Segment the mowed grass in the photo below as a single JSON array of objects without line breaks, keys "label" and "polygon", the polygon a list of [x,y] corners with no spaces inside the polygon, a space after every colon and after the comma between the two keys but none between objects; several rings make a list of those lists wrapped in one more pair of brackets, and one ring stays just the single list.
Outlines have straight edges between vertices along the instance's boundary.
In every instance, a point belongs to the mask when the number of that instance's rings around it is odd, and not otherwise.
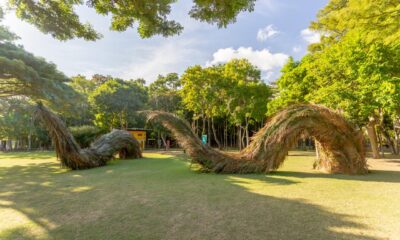
[{"label": "mowed grass", "polygon": [[53,153],[20,153],[0,154],[0,239],[139,239],[400,239],[400,161],[395,159],[369,160],[372,172],[363,176],[331,175],[312,170],[313,153],[291,152],[282,169],[274,173],[266,175],[222,175],[202,173],[190,169],[188,161],[184,157],[151,153],[147,153],[143,159],[114,161],[105,167],[81,171],[72,171],[61,169]]}]

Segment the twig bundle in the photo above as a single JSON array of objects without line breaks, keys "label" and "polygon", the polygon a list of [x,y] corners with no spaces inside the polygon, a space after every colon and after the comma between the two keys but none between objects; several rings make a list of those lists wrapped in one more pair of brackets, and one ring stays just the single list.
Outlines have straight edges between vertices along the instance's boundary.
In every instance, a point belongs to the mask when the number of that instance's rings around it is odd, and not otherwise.
[{"label": "twig bundle", "polygon": [[316,168],[333,173],[363,174],[368,172],[363,145],[363,134],[348,122],[339,114],[332,110],[318,105],[297,105],[288,108],[271,117],[263,128],[255,134],[249,146],[237,154],[221,152],[201,143],[200,139],[196,136],[186,121],[170,113],[158,111],[145,112],[149,121],[158,122],[171,131],[175,137],[194,162],[198,163],[208,170],[219,173],[250,173],[267,172],[275,170],[281,166],[290,148],[303,136],[309,136],[315,138],[319,146],[320,156],[315,165]]},{"label": "twig bundle", "polygon": [[121,130],[114,130],[111,132],[102,136],[93,142],[89,148],[81,149],[66,126],[63,121],[41,104],[38,104],[35,114],[36,118],[40,120],[44,124],[50,135],[55,146],[56,153],[62,164],[64,166],[74,170],[91,168],[103,166],[110,160],[114,158],[115,153],[119,153],[120,158],[138,158],[142,157],[142,154],[139,143],[129,132]]}]

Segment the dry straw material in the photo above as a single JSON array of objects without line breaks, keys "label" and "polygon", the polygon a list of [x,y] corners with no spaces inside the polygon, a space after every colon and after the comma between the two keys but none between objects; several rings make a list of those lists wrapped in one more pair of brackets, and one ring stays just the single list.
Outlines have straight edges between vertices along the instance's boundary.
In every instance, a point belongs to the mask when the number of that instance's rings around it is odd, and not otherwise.
[{"label": "dry straw material", "polygon": [[284,110],[271,117],[262,129],[256,133],[248,147],[236,154],[219,151],[201,143],[200,139],[196,136],[187,122],[170,113],[158,111],[150,111],[144,112],[150,122],[158,122],[171,131],[177,140],[194,162],[198,163],[208,170],[217,173],[254,173],[269,172],[275,170],[281,166],[290,148],[294,146],[298,139],[305,136],[313,137],[317,141],[319,156],[314,167],[331,173],[363,174],[368,172],[363,145],[363,134],[348,122],[338,113],[330,109],[316,105],[295,105]]},{"label": "dry straw material", "polygon": [[111,132],[102,136],[92,143],[90,147],[83,149],[81,149],[66,126],[63,121],[41,104],[38,104],[35,114],[36,118],[42,122],[48,131],[55,146],[56,153],[62,164],[64,166],[74,170],[91,168],[103,166],[110,160],[114,158],[115,153],[119,153],[120,158],[140,158],[142,155],[139,143],[129,132],[120,130],[114,130]]}]

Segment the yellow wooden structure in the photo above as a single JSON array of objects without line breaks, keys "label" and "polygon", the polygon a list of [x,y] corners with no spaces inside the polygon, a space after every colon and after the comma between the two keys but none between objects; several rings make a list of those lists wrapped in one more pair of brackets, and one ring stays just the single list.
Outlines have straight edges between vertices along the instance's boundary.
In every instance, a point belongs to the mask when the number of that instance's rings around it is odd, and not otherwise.
[{"label": "yellow wooden structure", "polygon": [[145,148],[146,140],[146,130],[142,129],[128,129],[128,130],[134,137],[139,142],[142,152]]}]

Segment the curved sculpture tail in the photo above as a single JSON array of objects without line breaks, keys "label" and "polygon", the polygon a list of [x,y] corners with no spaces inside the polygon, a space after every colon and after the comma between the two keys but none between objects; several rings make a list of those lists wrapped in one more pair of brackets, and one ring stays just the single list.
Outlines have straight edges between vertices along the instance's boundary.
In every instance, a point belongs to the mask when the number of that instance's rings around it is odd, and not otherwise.
[{"label": "curved sculpture tail", "polygon": [[230,154],[213,149],[202,143],[192,130],[187,122],[170,113],[155,111],[146,112],[149,121],[161,123],[165,127],[170,130],[181,145],[192,159],[210,171],[226,173],[246,173],[267,172],[275,170],[281,166],[290,148],[294,146],[298,139],[305,136],[314,137],[319,144],[319,158],[316,163],[316,167],[325,171],[336,173],[361,174],[368,172],[365,156],[362,133],[356,129],[339,114],[325,107],[314,105],[297,105],[288,108],[271,117],[260,131],[255,134],[250,145],[238,154]]},{"label": "curved sculpture tail", "polygon": [[138,158],[142,157],[142,154],[139,143],[129,132],[120,130],[114,130],[111,132],[102,136],[91,144],[90,148],[81,149],[68,129],[62,121],[53,113],[47,109],[42,104],[38,104],[35,114],[36,118],[40,120],[44,124],[50,135],[55,146],[56,153],[62,164],[64,166],[74,170],[91,168],[103,166],[110,160],[112,159],[115,154],[119,152],[120,158]]}]

